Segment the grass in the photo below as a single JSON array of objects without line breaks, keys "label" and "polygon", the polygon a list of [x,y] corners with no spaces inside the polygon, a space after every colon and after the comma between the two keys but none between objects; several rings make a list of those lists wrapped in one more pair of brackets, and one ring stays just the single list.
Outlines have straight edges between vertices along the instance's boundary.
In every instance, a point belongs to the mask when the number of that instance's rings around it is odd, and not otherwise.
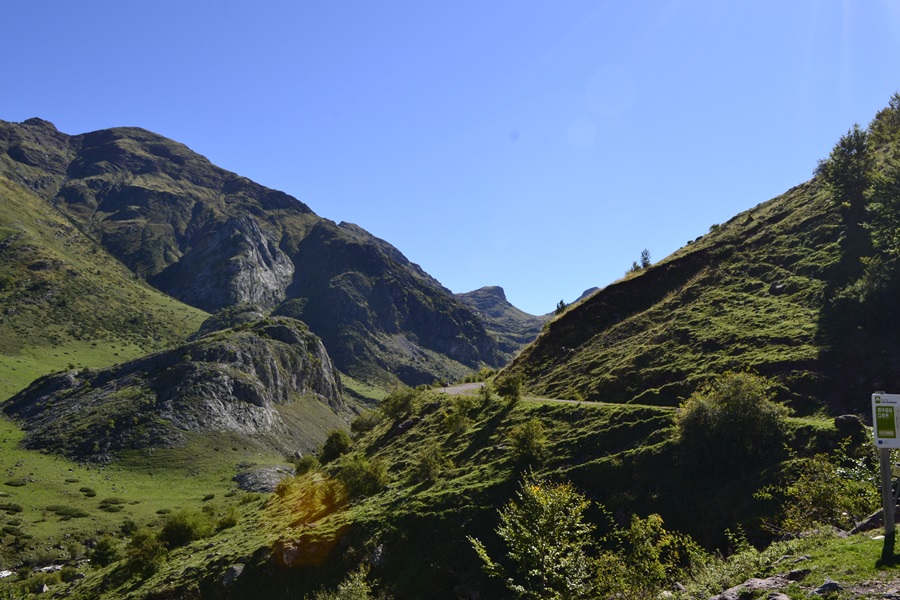
[{"label": "grass", "polygon": [[[104,532],[116,533],[127,518],[141,524],[159,524],[159,511],[175,511],[188,508],[199,509],[201,505],[217,503],[222,507],[239,505],[246,493],[234,493],[235,485],[231,480],[238,464],[263,466],[284,463],[283,457],[271,455],[259,449],[237,449],[222,453],[211,449],[223,441],[216,436],[196,437],[184,448],[134,453],[111,465],[77,464],[58,457],[25,450],[18,446],[23,434],[12,423],[0,419],[0,464],[7,465],[3,475],[10,480],[27,482],[24,487],[8,487],[3,502],[10,514],[0,515],[0,525],[10,526],[14,519],[19,535],[4,534],[0,558],[6,564],[12,564],[24,554],[13,552],[14,538],[29,535],[29,545],[38,548],[66,544],[66,540],[88,540]],[[203,500],[211,494],[223,500]]]},{"label": "grass", "polygon": [[822,310],[833,269],[839,260],[840,215],[815,184],[805,184],[778,198],[753,208],[641,273],[611,285],[583,303],[550,322],[535,344],[524,350],[509,370],[525,374],[528,389],[535,394],[619,403],[632,402],[675,407],[708,377],[730,370],[750,370],[782,379],[781,397],[802,411],[815,411],[827,391],[821,372],[828,367],[819,363],[826,345],[821,329]]},{"label": "grass", "polygon": [[172,345],[193,333],[208,314],[183,304],[147,285],[90,240],[60,214],[48,209],[45,201],[0,176],[0,229],[6,237],[0,256],[0,368],[6,375],[0,381],[0,401],[9,397],[39,376],[59,370],[108,366]]}]

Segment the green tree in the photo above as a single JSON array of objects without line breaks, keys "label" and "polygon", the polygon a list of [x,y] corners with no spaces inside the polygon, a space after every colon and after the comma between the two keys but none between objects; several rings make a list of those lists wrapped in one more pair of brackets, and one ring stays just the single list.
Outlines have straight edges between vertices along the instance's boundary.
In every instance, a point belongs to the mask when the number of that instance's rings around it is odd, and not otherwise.
[{"label": "green tree", "polygon": [[861,129],[857,123],[838,141],[827,159],[820,161],[815,174],[821,176],[830,188],[833,200],[843,208],[845,223],[851,227],[857,227],[866,220],[866,192],[869,187],[874,164],[874,157],[869,145],[869,135],[866,130]]},{"label": "green tree", "polygon": [[502,564],[491,558],[483,544],[475,538],[468,538],[481,560],[486,573],[503,579],[509,589],[523,598],[538,600],[562,600],[591,597],[594,576],[593,563],[588,554],[593,526],[584,520],[584,513],[590,502],[569,483],[552,483],[537,478],[531,473],[524,480],[515,498],[500,511],[500,524],[496,531],[508,549]]},{"label": "green tree", "polygon": [[767,380],[757,375],[746,373],[727,373],[710,382],[691,395],[680,407],[676,415],[676,422],[682,444],[689,450],[694,452],[699,465],[723,468],[732,468],[750,464],[766,452],[780,447],[779,441],[784,431],[784,417],[789,413],[786,407],[771,400]]},{"label": "green tree", "polygon": [[650,254],[649,250],[645,248],[641,253],[640,258],[640,265],[641,269],[645,269],[650,267],[652,263],[651,264]]},{"label": "green tree", "polygon": [[869,127],[871,139],[874,145],[891,144],[896,143],[900,137],[900,92],[895,92],[890,99],[889,106],[879,111]]},{"label": "green tree", "polygon": [[872,241],[876,248],[887,254],[894,260],[900,259],[900,157],[887,159],[881,170],[872,174],[871,179],[872,186],[869,195],[870,224],[872,235]]},{"label": "green tree", "polygon": [[563,301],[565,300],[560,300],[556,307],[555,312],[556,316],[561,314],[566,310],[567,306],[567,304]]}]

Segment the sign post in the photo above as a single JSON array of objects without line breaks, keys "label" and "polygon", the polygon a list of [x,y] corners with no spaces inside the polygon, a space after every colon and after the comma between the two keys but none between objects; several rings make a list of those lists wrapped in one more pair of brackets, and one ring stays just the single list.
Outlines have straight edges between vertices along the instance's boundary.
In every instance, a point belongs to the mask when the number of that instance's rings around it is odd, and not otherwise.
[{"label": "sign post", "polygon": [[900,395],[881,392],[875,392],[872,397],[874,441],[879,451],[879,457],[881,480],[885,536],[882,554],[882,561],[892,561],[895,543],[895,501],[893,497],[892,483],[891,450],[895,448],[900,448]]}]

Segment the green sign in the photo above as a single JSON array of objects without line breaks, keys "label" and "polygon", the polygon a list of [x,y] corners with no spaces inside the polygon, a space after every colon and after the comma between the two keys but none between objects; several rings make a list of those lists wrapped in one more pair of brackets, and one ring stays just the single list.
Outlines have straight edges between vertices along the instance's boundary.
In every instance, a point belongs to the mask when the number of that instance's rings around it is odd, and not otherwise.
[{"label": "green sign", "polygon": [[875,413],[876,421],[875,425],[878,438],[897,438],[897,434],[894,410],[894,406],[888,405],[879,405],[875,407]]}]

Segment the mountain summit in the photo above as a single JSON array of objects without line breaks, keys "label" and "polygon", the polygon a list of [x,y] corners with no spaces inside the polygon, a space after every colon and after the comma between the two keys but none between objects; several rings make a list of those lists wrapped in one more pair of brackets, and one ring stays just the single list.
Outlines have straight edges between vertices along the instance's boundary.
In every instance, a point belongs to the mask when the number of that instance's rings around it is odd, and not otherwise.
[{"label": "mountain summit", "polygon": [[481,366],[499,367],[528,337],[501,349],[474,309],[457,298],[395,248],[357,226],[323,219],[297,199],[217,167],[183,145],[140,128],[115,128],[72,136],[59,132],[50,122],[31,118],[23,123],[0,122],[0,176],[35,193],[47,202],[46,211],[64,215],[76,227],[146,282],[187,304],[210,312],[245,302],[302,320],[322,339],[339,369],[353,376],[387,385],[429,383],[438,378],[452,379]]}]

